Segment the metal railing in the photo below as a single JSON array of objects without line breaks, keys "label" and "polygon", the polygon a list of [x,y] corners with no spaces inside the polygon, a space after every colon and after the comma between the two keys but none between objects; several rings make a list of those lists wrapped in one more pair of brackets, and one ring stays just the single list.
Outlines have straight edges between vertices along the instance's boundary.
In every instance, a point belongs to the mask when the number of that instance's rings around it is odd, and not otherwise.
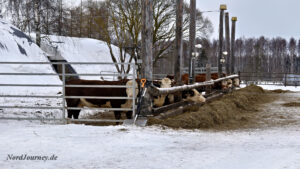
[{"label": "metal railing", "polygon": [[[7,65],[34,65],[37,67],[40,65],[47,65],[51,66],[55,65],[59,65],[62,67],[61,72],[53,73],[39,73],[41,72],[30,73],[0,72],[0,77],[7,76],[11,78],[15,76],[55,76],[60,77],[62,83],[58,84],[39,84],[33,83],[29,84],[11,83],[4,83],[0,80],[0,87],[33,88],[41,87],[44,88],[51,88],[56,87],[61,89],[61,93],[53,96],[49,95],[37,95],[11,94],[0,94],[0,99],[8,99],[15,98],[19,99],[23,98],[28,99],[61,99],[58,102],[54,101],[56,106],[52,105],[46,107],[44,106],[39,106],[23,105],[19,106],[13,105],[4,105],[4,101],[0,104],[0,108],[4,114],[2,115],[8,115],[4,113],[8,109],[17,109],[26,110],[30,109],[37,110],[52,110],[56,109],[61,111],[61,118],[27,117],[10,117],[0,116],[0,119],[15,120],[26,120],[59,121],[66,122],[66,110],[79,110],[86,109],[84,110],[109,111],[132,111],[133,117],[135,116],[136,109],[135,102],[136,98],[135,89],[137,85],[136,82],[136,72],[135,74],[136,67],[135,63],[119,63],[97,62],[0,62],[0,66]],[[66,83],[66,77],[71,77],[74,76],[116,76],[125,76],[133,80],[133,86],[119,85],[70,85]],[[132,108],[90,108],[72,107],[68,107],[66,103],[66,99],[81,99],[79,98],[94,99],[119,99],[132,100]],[[71,88],[79,87],[84,88],[132,88],[133,92],[133,97],[126,97],[122,96],[118,97],[91,96],[66,96],[66,87]],[[70,73],[66,72],[66,65],[116,65],[115,64],[122,65],[120,64],[126,65],[130,64],[133,71],[133,73],[129,74],[109,73],[111,74],[87,73]],[[108,122],[120,122],[123,120],[103,119],[81,119],[77,120],[68,120],[71,121],[78,121],[101,122],[99,121]]]},{"label": "metal railing", "polygon": [[249,84],[268,85],[275,85],[294,86],[300,86],[300,74],[281,73],[273,73],[255,72],[240,72],[240,74],[241,82],[244,84]]},{"label": "metal railing", "polygon": [[[206,67],[196,67],[195,70],[195,74],[201,74],[206,73]],[[218,73],[218,67],[211,67],[211,73]],[[183,70],[184,73],[189,73],[189,68],[187,67],[186,66]],[[225,72],[225,67],[222,67],[222,72]]]}]

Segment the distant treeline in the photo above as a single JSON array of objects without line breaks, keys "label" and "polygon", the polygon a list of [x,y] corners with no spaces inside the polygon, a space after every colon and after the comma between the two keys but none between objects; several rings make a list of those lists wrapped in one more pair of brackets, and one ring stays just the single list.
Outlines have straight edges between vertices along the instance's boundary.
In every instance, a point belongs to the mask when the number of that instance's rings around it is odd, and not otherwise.
[{"label": "distant treeline", "polygon": [[[300,73],[300,40],[297,40],[294,38],[287,40],[279,37],[275,38],[267,38],[263,37],[257,38],[240,38],[236,40],[235,45],[235,53],[236,67],[238,71],[245,72],[268,73]],[[212,65],[217,67],[217,56],[219,47],[218,45],[218,41],[215,40],[211,42],[205,40],[201,43],[205,44],[205,50],[208,57],[209,55]]]}]

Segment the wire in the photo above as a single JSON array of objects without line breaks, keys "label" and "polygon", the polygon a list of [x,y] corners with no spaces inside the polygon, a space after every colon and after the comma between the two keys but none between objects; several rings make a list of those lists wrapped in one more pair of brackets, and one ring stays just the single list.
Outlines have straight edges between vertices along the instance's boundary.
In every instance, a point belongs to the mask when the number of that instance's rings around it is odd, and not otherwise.
[{"label": "wire", "polygon": [[220,10],[214,10],[216,11],[210,10],[212,11],[200,11],[200,13],[207,13],[216,12],[220,12]]}]

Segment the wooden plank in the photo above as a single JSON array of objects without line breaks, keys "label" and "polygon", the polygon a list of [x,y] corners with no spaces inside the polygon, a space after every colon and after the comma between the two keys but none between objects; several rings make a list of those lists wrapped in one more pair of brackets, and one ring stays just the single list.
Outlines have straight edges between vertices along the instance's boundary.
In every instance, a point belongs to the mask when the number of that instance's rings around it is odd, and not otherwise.
[{"label": "wooden plank", "polygon": [[212,81],[207,81],[209,82],[194,83],[196,84],[188,85],[179,86],[168,88],[158,88],[154,86],[152,86],[152,89],[151,94],[155,96],[157,96],[163,94],[168,94],[184,91],[188,90],[193,89],[204,86],[212,85],[215,83]]},{"label": "wooden plank", "polygon": [[[180,106],[170,110],[166,112],[162,112],[158,115],[155,116],[155,118],[160,119],[166,119],[172,117],[177,116],[184,113],[189,109],[192,107],[196,106],[200,106],[199,107],[204,105],[205,103],[197,103],[189,102],[187,103],[185,104],[187,105]],[[207,98],[206,101],[207,99],[206,104],[207,102],[211,102],[223,96],[224,95],[223,93],[219,93],[217,94]]]},{"label": "wooden plank", "polygon": [[180,101],[182,102],[177,102],[172,104],[163,106],[158,108],[153,108],[153,115],[155,116],[159,114],[170,110],[173,109],[177,108],[181,106],[187,105],[189,103],[186,101]]}]

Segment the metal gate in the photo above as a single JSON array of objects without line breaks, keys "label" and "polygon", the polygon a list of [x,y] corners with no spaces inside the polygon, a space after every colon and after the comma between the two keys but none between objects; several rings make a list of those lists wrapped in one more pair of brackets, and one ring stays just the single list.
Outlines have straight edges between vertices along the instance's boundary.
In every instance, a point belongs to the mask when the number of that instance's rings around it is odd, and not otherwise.
[{"label": "metal gate", "polygon": [[[135,63],[121,63],[89,62],[0,62],[0,88],[0,119],[13,120],[30,120],[53,121],[60,121],[64,123],[68,121],[109,122],[122,122],[122,120],[108,119],[81,119],[75,120],[66,118],[66,110],[76,110],[80,109],[100,111],[133,111],[133,118],[135,114],[135,89],[137,85],[136,82],[136,67]],[[65,87],[83,87],[106,88],[133,88],[133,97],[108,97],[96,96],[92,97],[78,96],[66,96]],[[89,108],[67,107],[66,103],[66,99],[81,99],[79,98],[96,99],[132,99],[132,108]],[[86,77],[86,76],[95,77],[99,80],[103,79],[103,77],[112,77],[116,76],[121,77],[125,76],[129,79],[133,79],[133,86],[119,85],[67,85],[66,83],[67,79],[73,78]],[[69,65],[75,66],[86,65],[84,66],[99,65],[101,66],[106,65],[112,65],[113,68],[116,65],[130,65],[132,72],[127,74],[111,73],[104,74],[94,73],[78,73],[70,71],[65,68],[72,67]],[[40,70],[51,70],[53,71],[31,72],[25,72],[27,68],[37,68]],[[43,79],[51,79],[51,78],[60,83],[49,83],[49,80],[45,83],[37,83],[36,81],[40,82]],[[20,83],[19,81],[20,77],[24,78],[26,83]],[[20,69],[25,71],[24,73],[20,73],[20,70],[16,71],[6,71],[9,70],[16,70]],[[44,94],[53,91],[58,93],[52,94]],[[52,70],[56,69],[56,73]]]}]

